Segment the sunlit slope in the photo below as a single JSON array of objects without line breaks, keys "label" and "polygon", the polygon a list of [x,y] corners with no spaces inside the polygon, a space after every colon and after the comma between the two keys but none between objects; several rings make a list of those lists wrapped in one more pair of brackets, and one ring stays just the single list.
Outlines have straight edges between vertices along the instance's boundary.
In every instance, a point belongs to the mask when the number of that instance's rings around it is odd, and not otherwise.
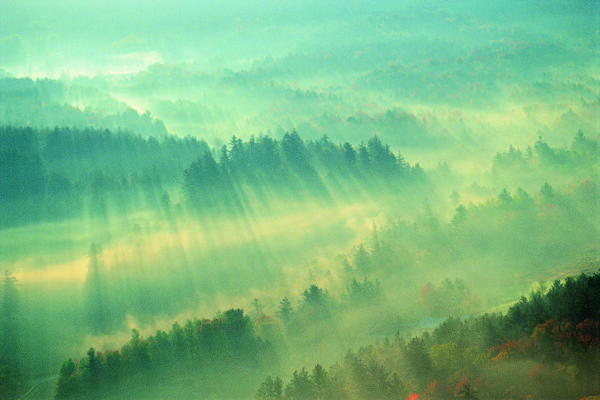
[{"label": "sunlit slope", "polygon": [[[421,198],[434,189],[421,168],[406,163],[375,137],[361,147],[335,145],[325,138],[317,142],[304,142],[297,133],[286,134],[281,141],[263,136],[246,142],[236,139],[218,152],[200,141],[174,138],[148,139],[121,132],[56,128],[50,131],[6,127],[2,129],[3,155],[0,164],[2,176],[2,262],[18,281],[27,312],[38,317],[31,320],[23,315],[23,322],[47,333],[41,338],[23,335],[24,357],[33,357],[36,351],[57,341],[64,345],[53,347],[31,372],[36,377],[52,371],[51,364],[85,343],[89,335],[103,336],[108,344],[119,339],[131,326],[157,326],[178,316],[211,313],[232,301],[246,304],[261,293],[275,301],[288,292],[300,291],[333,255],[348,248],[371,229],[373,223],[384,223],[389,217],[414,213]],[[387,206],[402,203],[401,208]]]},{"label": "sunlit slope", "polygon": [[[586,365],[569,359],[544,359],[544,368],[528,362],[485,364],[485,348],[462,343],[460,339],[404,342],[399,338],[344,358],[347,352],[397,334],[408,337],[434,327],[447,316],[456,317],[447,329],[481,336],[458,319],[516,302],[519,296],[539,287],[539,304],[545,281],[599,269],[600,218],[599,3],[594,1],[506,1],[496,4],[474,0],[442,1],[244,1],[146,2],[5,0],[0,13],[0,268],[0,398],[49,398],[57,395],[55,376],[60,372],[65,396],[94,397],[98,365],[118,365],[104,381],[153,364],[148,371],[127,378],[97,398],[253,398],[262,380],[271,389],[279,385],[285,399],[325,396],[325,382],[346,382],[351,398],[407,397],[411,386],[424,396],[456,396],[468,383],[458,378],[458,360],[469,360],[468,371],[484,364],[487,376],[511,377],[512,367],[523,372],[516,380],[558,378],[576,394]],[[408,374],[392,377],[399,360],[417,359]],[[547,323],[538,333],[581,331]],[[384,385],[383,392],[358,388],[363,383]],[[530,331],[507,339],[538,340]],[[436,375],[422,369],[428,355]],[[294,377],[289,381],[263,380],[267,376]],[[214,362],[224,353],[231,363]],[[303,364],[312,369],[292,375]],[[580,360],[594,360],[583,350]]]},{"label": "sunlit slope", "polygon": [[[376,139],[356,151],[352,145],[337,146],[326,140],[305,143],[293,132],[280,141],[263,137],[246,142],[234,138],[217,162],[206,150],[182,172],[179,186],[166,182],[145,195],[154,202],[123,203],[122,198],[142,196],[135,187],[94,192],[105,200],[101,214],[93,209],[68,215],[38,215],[36,219],[16,220],[23,226],[2,229],[2,261],[17,279],[29,314],[38,316],[26,323],[46,332],[43,338],[24,334],[22,344],[29,359],[40,349],[58,342],[37,365],[33,376],[51,371],[56,360],[92,344],[106,349],[122,343],[133,326],[147,333],[193,315],[210,315],[217,310],[237,306],[272,315],[285,297],[301,303],[303,290],[316,283],[330,293],[326,304],[342,304],[311,322],[315,327],[294,340],[299,348],[319,343],[321,357],[309,352],[288,357],[302,362],[315,357],[329,360],[354,343],[363,343],[399,329],[409,332],[421,327],[421,318],[478,312],[515,298],[540,280],[563,276],[563,270],[593,269],[597,259],[597,182],[593,177],[598,168],[597,141],[577,134],[570,148],[554,148],[540,141],[529,156],[513,148],[497,155],[492,173],[478,175],[479,185],[470,184],[458,175],[430,173],[404,165]],[[508,171],[520,167],[528,190],[519,189]],[[274,159],[254,158],[252,153],[275,145]],[[75,190],[86,183],[79,167],[69,181]],[[345,340],[329,343],[329,335],[344,335]],[[378,170],[385,161],[396,160],[383,171]],[[285,146],[301,146],[286,155]],[[335,324],[327,318],[330,312],[337,315]],[[370,231],[370,237],[359,243]]]},{"label": "sunlit slope", "polygon": [[[430,214],[420,215],[411,224],[403,221],[372,231],[370,238],[333,264],[324,264],[317,270],[309,271],[309,279],[303,280],[300,266],[284,273],[288,276],[300,273],[294,283],[310,285],[306,290],[282,280],[253,293],[255,299],[228,296],[223,300],[245,305],[254,324],[254,332],[274,345],[281,359],[272,361],[270,351],[257,352],[253,371],[277,374],[307,362],[328,365],[343,355],[347,346],[356,346],[396,332],[406,336],[431,327],[448,316],[465,317],[523,293],[541,279],[563,278],[570,270],[594,272],[598,267],[596,192],[589,181],[570,189],[554,190],[548,184],[530,197],[524,190],[513,196],[506,192],[484,203],[460,208],[451,222],[441,220]],[[424,390],[434,376],[443,376],[444,382],[455,380],[454,371],[464,360],[474,361],[462,373],[466,375],[495,370],[496,364],[483,356],[475,357],[475,351],[484,353],[491,347],[513,337],[531,334],[531,329],[550,316],[544,302],[540,304],[539,297],[545,290],[542,284],[529,304],[522,301],[510,310],[505,320],[497,316],[483,316],[464,324],[456,317],[435,330],[433,340],[425,335],[427,347],[423,347],[423,339],[404,342],[399,335],[384,344],[385,350],[399,352],[394,358],[377,355],[377,362],[395,371],[412,385],[393,386],[396,378],[379,382],[382,386],[360,386],[373,370],[363,369],[354,388],[368,398],[375,390],[389,391]],[[217,398],[248,398],[235,389],[215,388],[207,382],[194,384],[190,376],[210,376],[222,368],[221,361],[216,361],[207,369],[183,366],[199,354],[209,354],[213,349],[204,342],[211,334],[210,325],[228,320],[219,314],[214,320],[188,322],[184,330],[193,349],[179,360],[172,369],[161,361],[161,384],[154,390],[183,397],[192,396],[193,388],[200,387],[210,391]],[[133,337],[122,350],[124,360],[132,347],[149,356],[148,369],[134,380],[141,383],[153,362],[168,357],[169,342],[175,341],[180,327],[174,325],[171,331],[149,331],[145,339]],[[447,342],[449,335],[458,335],[468,329],[482,329],[470,342],[464,335],[461,342]],[[594,373],[584,365],[589,354],[584,352],[577,359],[585,372],[572,372],[572,380],[583,379],[581,374]],[[330,370],[358,367],[356,355],[346,353],[345,361]],[[132,396],[148,396],[149,382],[137,387],[127,384]],[[422,357],[431,358],[433,364],[419,364],[411,348],[422,347]],[[238,364],[230,372],[227,379],[240,373],[252,382],[251,374]],[[297,388],[299,397],[310,389],[300,385],[295,374],[288,387]],[[378,346],[359,351],[360,357],[370,357],[372,366]],[[106,387],[128,381],[133,375],[123,373],[123,381],[111,381]],[[444,363],[448,352],[459,358],[451,365]],[[540,308],[526,320],[521,317],[532,307]],[[494,350],[511,352],[513,341]],[[535,364],[517,365],[519,373],[531,369]],[[562,308],[556,309],[558,314],[580,318]],[[100,337],[94,337],[92,343],[111,344]],[[226,281],[213,281],[213,287],[226,285]],[[498,390],[503,390],[505,382],[495,382]],[[244,364],[246,353],[236,355]],[[585,306],[569,297],[570,304]],[[248,272],[245,277],[259,275],[257,271]],[[222,352],[242,351],[226,347]],[[240,293],[229,285],[229,293]],[[422,373],[414,373],[417,363]],[[278,304],[277,294],[285,296]],[[212,362],[204,356],[203,363]]]}]

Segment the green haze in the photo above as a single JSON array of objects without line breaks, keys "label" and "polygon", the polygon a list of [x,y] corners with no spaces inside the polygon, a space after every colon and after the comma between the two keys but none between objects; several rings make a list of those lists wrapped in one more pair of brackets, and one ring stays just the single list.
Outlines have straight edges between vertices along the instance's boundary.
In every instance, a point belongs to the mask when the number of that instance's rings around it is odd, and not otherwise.
[{"label": "green haze", "polygon": [[125,2],[8,0],[0,13],[0,267],[0,399],[441,399],[581,399],[599,395],[600,348],[598,278],[600,263],[600,33],[600,5],[595,1],[511,1],[495,4],[477,1],[270,1]]}]

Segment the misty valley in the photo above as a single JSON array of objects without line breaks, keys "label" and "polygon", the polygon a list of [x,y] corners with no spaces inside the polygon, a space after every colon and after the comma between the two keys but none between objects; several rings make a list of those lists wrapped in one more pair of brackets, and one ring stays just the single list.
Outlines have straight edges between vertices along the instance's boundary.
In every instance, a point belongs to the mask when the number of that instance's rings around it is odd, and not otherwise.
[{"label": "misty valley", "polygon": [[45,2],[10,0],[0,22],[0,399],[429,400],[454,399],[600,399],[600,33],[600,5],[589,1],[523,2],[510,0],[500,6],[473,1],[329,2],[193,2]]}]

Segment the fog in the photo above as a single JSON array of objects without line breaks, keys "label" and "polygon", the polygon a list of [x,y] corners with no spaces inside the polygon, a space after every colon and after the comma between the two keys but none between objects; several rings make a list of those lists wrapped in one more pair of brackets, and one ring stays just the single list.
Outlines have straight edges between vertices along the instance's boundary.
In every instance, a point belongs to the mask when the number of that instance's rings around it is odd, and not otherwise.
[{"label": "fog", "polygon": [[599,6],[595,1],[519,2],[434,1],[226,2],[49,2],[7,0],[0,15],[0,264],[4,272],[0,294],[0,398],[13,399],[413,399],[486,398],[579,399],[600,394],[598,273],[600,266],[600,165]]}]

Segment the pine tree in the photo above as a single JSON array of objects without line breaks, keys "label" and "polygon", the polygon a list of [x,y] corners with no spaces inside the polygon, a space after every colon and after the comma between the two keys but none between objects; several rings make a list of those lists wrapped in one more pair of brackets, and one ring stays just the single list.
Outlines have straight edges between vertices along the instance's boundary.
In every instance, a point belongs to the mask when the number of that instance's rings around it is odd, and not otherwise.
[{"label": "pine tree", "polygon": [[281,301],[278,309],[276,313],[277,317],[285,323],[289,322],[292,316],[293,312],[293,308],[290,301],[287,297],[284,297]]},{"label": "pine tree", "polygon": [[17,281],[9,271],[5,271],[4,277],[0,321],[0,398],[16,398],[24,383],[24,377],[22,371],[19,354],[20,350],[19,335],[20,337],[19,308],[19,299],[17,287]]}]

